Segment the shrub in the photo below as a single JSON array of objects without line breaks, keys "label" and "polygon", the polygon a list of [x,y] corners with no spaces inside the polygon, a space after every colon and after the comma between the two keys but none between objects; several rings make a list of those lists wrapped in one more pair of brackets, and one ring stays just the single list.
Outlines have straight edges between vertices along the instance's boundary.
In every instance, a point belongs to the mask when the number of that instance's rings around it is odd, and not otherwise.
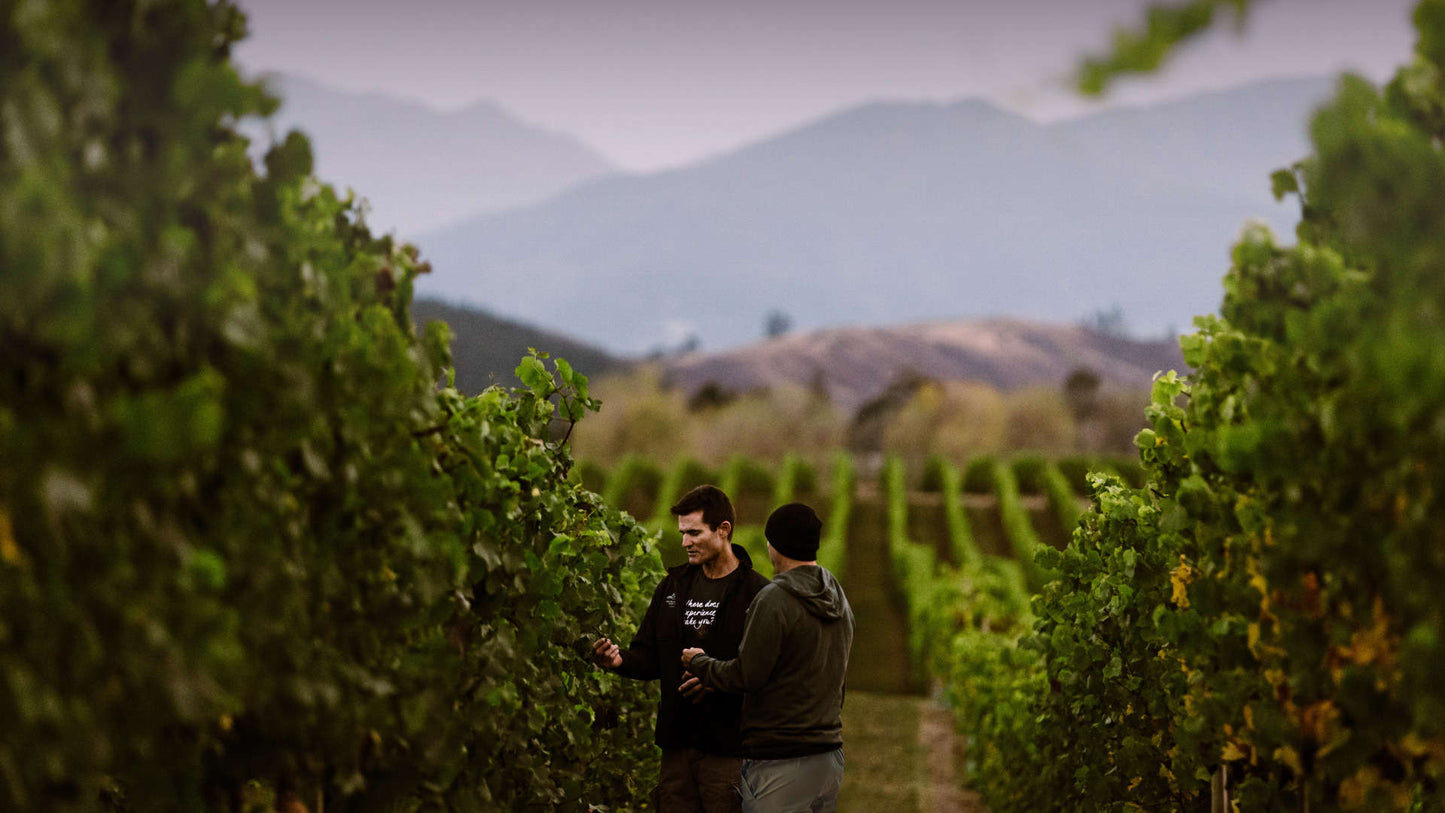
[{"label": "shrub", "polygon": [[1145,472],[1140,462],[1138,455],[1128,456],[1111,456],[1100,459],[1099,465],[1101,469],[1115,474],[1132,488],[1141,488],[1145,481]]},{"label": "shrub", "polygon": [[265,152],[263,174],[253,167],[236,121],[275,108],[261,88],[242,82],[227,57],[245,22],[231,5],[175,0],[145,3],[69,1],[0,11],[0,541],[0,808],[22,810],[236,810],[254,781],[284,804],[303,798],[346,808],[572,807],[636,804],[645,794],[635,768],[653,761],[647,692],[598,673],[573,646],[586,634],[635,626],[659,571],[648,535],[577,486],[551,425],[573,423],[595,404],[569,365],[528,356],[517,369],[527,387],[466,397],[450,387],[446,327],[436,323],[418,336],[408,310],[414,278],[426,270],[413,249],[369,232],[354,204],[312,178],[309,144],[295,132]]},{"label": "shrub", "polygon": [[736,484],[735,489],[738,495],[760,495],[771,496],[774,492],[775,484],[773,476],[769,470],[751,458],[738,456],[733,465],[737,466]]},{"label": "shrub", "polygon": [[[1417,7],[1418,54],[1381,94],[1360,78],[1347,77],[1310,126],[1316,155],[1273,176],[1276,194],[1298,196],[1303,214],[1295,246],[1279,246],[1264,227],[1249,226],[1234,248],[1219,315],[1198,318],[1196,333],[1181,340],[1190,379],[1167,374],[1155,381],[1145,429],[1136,436],[1147,487],[1095,477],[1094,502],[1071,549],[1042,557],[1060,576],[1033,603],[1040,621],[1017,649],[1038,654],[1041,673],[1027,672],[992,696],[1007,707],[995,718],[972,718],[1017,778],[995,773],[984,791],[993,810],[1197,808],[1205,804],[1211,771],[1225,770],[1238,810],[1438,810],[1445,805],[1445,684],[1437,678],[1445,647],[1440,529],[1445,523],[1445,433],[1438,431],[1445,394],[1445,278],[1438,272],[1445,247],[1445,160],[1439,145],[1445,122],[1445,2],[1426,0]],[[1150,36],[1179,35],[1168,12],[1155,13]]]},{"label": "shrub", "polygon": [[932,454],[925,459],[919,486],[919,490],[926,493],[938,493],[944,490],[945,470],[950,465],[944,456]]},{"label": "shrub", "polygon": [[684,458],[672,467],[659,485],[654,520],[665,527],[672,524],[671,507],[686,493],[697,486],[707,484],[717,485],[720,479],[718,473],[707,468],[693,459]]},{"label": "shrub", "polygon": [[992,493],[994,489],[994,471],[996,463],[994,458],[986,456],[980,456],[969,460],[963,479],[963,488],[965,492],[975,494],[985,494]]},{"label": "shrub", "polygon": [[1000,450],[1007,431],[1007,413],[1003,396],[989,385],[972,382],[932,382],[922,385],[905,406],[890,420],[883,433],[883,449],[885,453],[899,454],[909,461],[921,461],[931,454],[940,454],[950,459],[962,460],[972,455]]},{"label": "shrub", "polygon": [[662,470],[654,463],[638,455],[624,455],[607,481],[607,489],[602,495],[605,503],[629,512],[635,517],[652,518],[655,513],[664,477]]},{"label": "shrub", "polygon": [[1089,491],[1087,476],[1090,471],[1096,470],[1096,463],[1092,457],[1077,455],[1069,455],[1055,459],[1055,464],[1075,494],[1086,495]]},{"label": "shrub", "polygon": [[1044,583],[1049,575],[1037,560],[1037,554],[1043,546],[1034,530],[1027,511],[1022,504],[1012,468],[1006,462],[996,461],[993,467],[993,490],[996,496],[1001,520],[1029,590],[1035,593]]},{"label": "shrub", "polygon": [[792,476],[794,495],[805,495],[817,493],[818,488],[818,481],[816,467],[805,458],[799,457],[792,464],[793,471]]},{"label": "shrub", "polygon": [[571,439],[573,450],[578,457],[594,461],[614,471],[619,470],[625,457],[632,456],[668,465],[676,458],[691,453],[687,441],[692,423],[684,398],[678,393],[663,388],[657,370],[648,366],[641,366],[626,373],[601,377],[593,389],[605,409],[576,429]]},{"label": "shrub", "polygon": [[586,460],[580,460],[574,470],[577,474],[578,481],[584,488],[599,494],[605,491],[608,478],[608,473],[606,469],[594,461]]},{"label": "shrub", "polygon": [[1035,454],[1014,457],[1011,464],[1020,494],[1038,495],[1045,493],[1045,470],[1048,463],[1043,456]]},{"label": "shrub", "polygon": [[830,571],[839,579],[843,579],[846,557],[847,532],[856,480],[856,475],[851,457],[846,452],[837,451],[834,458],[832,484],[832,503],[819,552],[819,564]]},{"label": "shrub", "polygon": [[1081,509],[1078,499],[1069,482],[1054,463],[1048,462],[1044,466],[1043,475],[1045,489],[1051,510],[1058,519],[1066,534],[1071,536],[1077,525]]},{"label": "shrub", "polygon": [[1075,439],[1073,418],[1063,393],[1055,388],[1031,388],[1007,394],[1003,397],[1007,416],[1005,424],[1005,445],[1008,450],[1057,452],[1071,448]]}]

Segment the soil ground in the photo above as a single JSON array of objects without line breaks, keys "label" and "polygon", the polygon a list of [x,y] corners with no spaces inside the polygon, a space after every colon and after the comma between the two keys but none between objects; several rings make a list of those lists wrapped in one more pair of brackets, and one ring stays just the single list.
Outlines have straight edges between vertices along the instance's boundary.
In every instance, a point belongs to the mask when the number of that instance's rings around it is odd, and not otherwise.
[{"label": "soil ground", "polygon": [[981,800],[961,784],[962,755],[948,711],[928,697],[849,691],[844,710],[845,773],[838,801],[839,813],[986,813]]}]

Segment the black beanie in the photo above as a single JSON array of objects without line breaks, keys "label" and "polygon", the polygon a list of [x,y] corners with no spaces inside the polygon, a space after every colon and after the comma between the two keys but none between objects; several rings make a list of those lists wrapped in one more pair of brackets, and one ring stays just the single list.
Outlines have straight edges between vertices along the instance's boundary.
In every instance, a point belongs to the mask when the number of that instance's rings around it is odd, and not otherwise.
[{"label": "black beanie", "polygon": [[815,561],[819,547],[821,530],[821,522],[812,508],[802,503],[790,503],[773,511],[766,522],[764,533],[767,540],[780,554],[796,561]]}]

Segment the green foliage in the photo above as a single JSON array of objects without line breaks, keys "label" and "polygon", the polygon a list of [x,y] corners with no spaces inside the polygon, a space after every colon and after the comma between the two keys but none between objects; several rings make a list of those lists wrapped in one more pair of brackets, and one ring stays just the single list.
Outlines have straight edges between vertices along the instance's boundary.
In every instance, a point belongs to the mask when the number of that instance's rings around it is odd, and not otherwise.
[{"label": "green foliage", "polygon": [[[736,456],[730,461],[732,490],[725,489],[730,497],[750,495],[763,495],[770,496],[774,493],[775,485],[774,479],[769,469],[751,458],[743,456]],[[729,475],[725,473],[723,479],[728,479]]]},{"label": "green foliage", "polygon": [[[593,669],[580,650],[599,633],[619,638],[636,628],[661,571],[652,536],[633,521],[565,480],[569,460],[561,449],[539,441],[553,417],[552,399],[561,397],[555,411],[571,415],[586,398],[586,381],[559,358],[552,373],[524,361],[517,374],[530,388],[513,394],[494,388],[471,400],[449,389],[440,394],[450,426],[438,439],[449,441],[437,463],[453,473],[451,503],[462,507],[461,527],[473,555],[468,613],[455,609],[430,645],[459,651],[450,693],[438,690],[435,672],[415,676],[417,696],[434,695],[436,721],[427,727],[411,716],[409,734],[441,753],[453,746],[446,806],[465,807],[479,791],[483,803],[511,807],[544,804],[581,809],[590,804],[636,804],[645,797],[651,781],[637,766],[652,763],[650,690]],[[398,713],[417,715],[416,699]],[[434,611],[455,601],[433,602]]]},{"label": "green foliage", "polygon": [[632,628],[659,573],[649,536],[579,486],[551,424],[572,424],[594,406],[586,381],[561,360],[529,355],[517,370],[524,390],[492,389],[473,399],[434,384],[448,370],[444,326],[416,335],[408,310],[414,276],[426,270],[413,249],[369,233],[353,203],[312,179],[308,142],[294,132],[267,153],[259,175],[234,124],[276,106],[259,88],[241,81],[227,57],[245,22],[229,4],[76,2],[0,6],[0,476],[0,805],[8,809],[237,810],[259,782],[281,801],[300,797],[346,808],[572,808],[636,804],[653,754],[648,693],[595,670],[574,646],[587,636]]},{"label": "green foliage", "polygon": [[927,493],[939,493],[943,491],[945,474],[944,469],[950,465],[946,457],[940,454],[934,453],[925,458],[921,478],[918,487],[920,491]]},{"label": "green foliage", "polygon": [[608,479],[608,472],[604,467],[592,461],[580,460],[574,469],[578,479],[584,488],[599,494],[605,492]]},{"label": "green foliage", "polygon": [[993,487],[1005,532],[1013,548],[1028,589],[1035,592],[1040,589],[1048,577],[1047,571],[1037,559],[1037,554],[1043,546],[1033,528],[1027,512],[1022,503],[1012,467],[1006,462],[996,461],[993,467]]},{"label": "green foliage", "polygon": [[1045,493],[1046,487],[1044,479],[1047,459],[1040,455],[1023,455],[1013,459],[1010,464],[1020,493],[1028,495],[1039,495]]},{"label": "green foliage", "polygon": [[1057,465],[1051,462],[1046,462],[1042,474],[1046,493],[1051,511],[1058,519],[1066,533],[1071,535],[1077,524],[1082,510],[1070,484]]},{"label": "green foliage", "polygon": [[649,511],[655,510],[664,475],[661,469],[654,463],[638,455],[625,455],[607,480],[606,489],[602,495],[605,504],[632,511],[644,517],[650,516]]},{"label": "green foliage", "polygon": [[982,555],[978,550],[961,499],[961,477],[956,467],[942,458],[931,458],[930,466],[938,483],[938,490],[942,496],[952,558],[956,566],[965,567],[982,563]]},{"label": "green foliage", "polygon": [[754,525],[747,525],[736,528],[732,540],[747,551],[753,562],[754,569],[766,576],[771,576],[771,566],[768,554],[768,544],[764,534],[764,526]]},{"label": "green foliage", "polygon": [[1151,6],[1142,30],[1124,28],[1116,30],[1112,47],[1107,55],[1086,59],[1076,75],[1076,86],[1085,95],[1101,95],[1113,81],[1124,75],[1151,72],[1157,69],[1180,44],[1210,29],[1219,8],[1233,9],[1238,26],[1242,27],[1253,0],[1190,0],[1184,3]]},{"label": "green foliage", "polygon": [[1072,492],[1079,495],[1087,495],[1089,491],[1088,481],[1087,477],[1090,471],[1097,470],[1095,462],[1091,457],[1080,455],[1068,455],[1057,459],[1053,462],[1069,485]]},{"label": "green foliage", "polygon": [[950,658],[942,675],[946,701],[954,711],[967,756],[968,785],[983,792],[990,801],[990,809],[999,811],[1064,809],[1053,788],[1038,782],[1027,771],[1040,763],[1053,749],[1043,742],[1036,744],[1029,739],[1038,736],[1037,724],[1030,712],[1033,700],[1049,692],[1049,686],[1033,651],[1016,646],[1024,626],[1007,633],[967,626],[950,639]]},{"label": "green foliage", "polygon": [[996,460],[990,456],[978,456],[969,460],[963,475],[963,488],[966,493],[975,494],[988,494],[994,490],[994,483]]},{"label": "green foliage", "polygon": [[805,458],[798,457],[793,460],[792,467],[793,492],[795,496],[813,494],[818,491],[818,477],[816,467]]},{"label": "green foliage", "polygon": [[[783,457],[782,465],[777,466],[777,479],[773,483],[773,505],[785,505],[793,502],[793,495],[803,491],[811,491],[814,484],[814,475],[811,468],[801,457],[792,452],[788,452]],[[810,488],[799,488],[799,479],[806,479]]]},{"label": "green foliage", "polygon": [[675,467],[678,471],[675,498],[679,498],[688,491],[698,486],[706,484],[716,484],[720,479],[721,475],[718,471],[707,467],[695,460],[685,459]]},{"label": "green foliage", "polygon": [[1124,457],[1109,456],[1100,459],[1099,464],[1100,470],[1117,476],[1132,488],[1142,488],[1146,481],[1147,475],[1137,455]]},{"label": "green foliage", "polygon": [[819,551],[818,563],[842,580],[844,576],[846,556],[847,533],[856,481],[856,474],[851,456],[841,450],[834,454],[832,473],[832,502]]},{"label": "green foliage", "polygon": [[738,455],[776,467],[789,450],[817,465],[825,464],[832,450],[843,445],[849,418],[809,389],[790,386],[776,386],[743,394],[723,404],[700,410],[689,410],[689,399],[683,389],[669,389],[658,368],[648,365],[635,365],[599,378],[593,389],[608,407],[579,427],[573,445],[579,458],[596,460],[611,469],[629,452],[669,464],[680,457],[693,457],[708,466],[720,469]]},{"label": "green foliage", "polygon": [[933,639],[929,634],[931,626],[925,617],[930,610],[939,607],[934,595],[936,555],[932,548],[911,541],[908,536],[908,513],[906,471],[902,458],[894,454],[885,461],[881,482],[886,508],[887,530],[886,538],[892,571],[901,589],[906,604],[909,623],[909,649],[915,683],[920,683],[925,674],[928,646]]},{"label": "green foliage", "polygon": [[[1439,273],[1445,245],[1445,158],[1440,147],[1445,128],[1445,1],[1426,0],[1417,7],[1418,53],[1382,93],[1350,76],[1311,123],[1315,155],[1273,178],[1277,193],[1299,197],[1303,217],[1294,246],[1279,246],[1264,228],[1250,227],[1235,247],[1219,316],[1201,317],[1181,345],[1194,372],[1187,382],[1169,374],[1156,381],[1146,429],[1137,436],[1147,487],[1100,479],[1071,549],[1041,557],[1059,576],[1034,603],[1039,622],[1016,648],[1038,658],[1015,672],[984,667],[960,675],[958,689],[989,754],[1030,782],[980,771],[993,810],[1129,809],[1130,804],[1183,810],[1203,804],[1212,770],[1225,765],[1239,810],[1436,810],[1445,807],[1445,685],[1437,677],[1445,650],[1445,602],[1436,586],[1445,576],[1439,529],[1445,525],[1445,436],[1440,416],[1445,394],[1445,278]],[[1005,706],[986,718],[971,697],[985,695]],[[1003,663],[1007,651],[974,648],[984,664]],[[1002,687],[974,685],[981,676],[1002,678]]]},{"label": "green foliage", "polygon": [[722,468],[717,483],[718,487],[734,501],[739,495],[739,484],[745,459],[741,456],[735,456]]},{"label": "green foliage", "polygon": [[675,522],[671,513],[671,507],[686,493],[694,487],[705,484],[716,484],[719,480],[718,473],[708,469],[693,459],[683,458],[674,464],[667,472],[656,492],[656,506],[649,524],[664,530],[675,527]]},{"label": "green foliage", "polygon": [[[913,541],[908,537],[908,508],[906,474],[902,458],[895,455],[886,459],[881,482],[887,510],[887,538],[890,566],[903,595],[909,622],[908,645],[915,684],[948,674],[954,669],[953,638],[962,630],[1017,631],[1020,622],[1028,617],[1026,593],[1022,590],[1022,579],[1012,563],[979,556],[976,551],[965,553],[958,568],[941,565],[933,548]],[[952,491],[957,507],[957,471],[947,466],[954,487]],[[961,506],[950,523],[950,532],[961,530],[953,521],[962,518]],[[966,523],[960,528],[967,535]],[[971,548],[971,542],[965,539],[964,544]]]},{"label": "green foliage", "polygon": [[1173,578],[1187,578],[1187,571],[1179,571],[1178,537],[1146,496],[1112,478],[1094,479],[1094,509],[1085,514],[1074,543],[1064,552],[1045,550],[1040,558],[1059,578],[1046,586],[1034,605],[1039,620],[1022,645],[1038,653],[1050,686],[1058,688],[1035,699],[1028,711],[1056,725],[1064,722],[1090,734],[1067,743],[1056,736],[1048,740],[1053,752],[1037,767],[1045,784],[1073,802],[1066,806],[1126,810],[1125,799],[1148,808],[1187,809],[1208,792],[1208,777],[1214,766],[1207,752],[1179,745],[1180,728],[1196,725],[1181,695],[1193,676],[1181,668],[1157,626],[1160,611],[1171,598]]},{"label": "green foliage", "polygon": [[689,437],[692,422],[685,398],[681,392],[665,389],[657,370],[645,366],[622,376],[608,376],[595,383],[594,392],[609,407],[579,427],[572,439],[573,451],[579,458],[593,460],[615,472],[629,456],[638,456],[648,460],[670,463],[681,453],[687,452],[682,439]]}]

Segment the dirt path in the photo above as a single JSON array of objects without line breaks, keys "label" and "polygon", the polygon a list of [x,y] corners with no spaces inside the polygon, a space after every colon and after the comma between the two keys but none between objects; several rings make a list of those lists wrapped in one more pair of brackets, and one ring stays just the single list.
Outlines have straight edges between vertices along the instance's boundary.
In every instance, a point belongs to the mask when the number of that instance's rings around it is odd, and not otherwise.
[{"label": "dirt path", "polygon": [[920,809],[929,813],[986,813],[986,808],[978,794],[962,787],[960,771],[963,755],[962,745],[956,736],[952,714],[932,699],[922,702],[919,712],[918,743],[925,756],[927,767],[926,780],[921,790]]},{"label": "dirt path", "polygon": [[843,813],[988,813],[978,795],[960,786],[963,754],[960,741],[955,735],[950,713],[933,699],[911,695],[896,695],[849,691],[843,712],[846,767],[838,808]]}]

